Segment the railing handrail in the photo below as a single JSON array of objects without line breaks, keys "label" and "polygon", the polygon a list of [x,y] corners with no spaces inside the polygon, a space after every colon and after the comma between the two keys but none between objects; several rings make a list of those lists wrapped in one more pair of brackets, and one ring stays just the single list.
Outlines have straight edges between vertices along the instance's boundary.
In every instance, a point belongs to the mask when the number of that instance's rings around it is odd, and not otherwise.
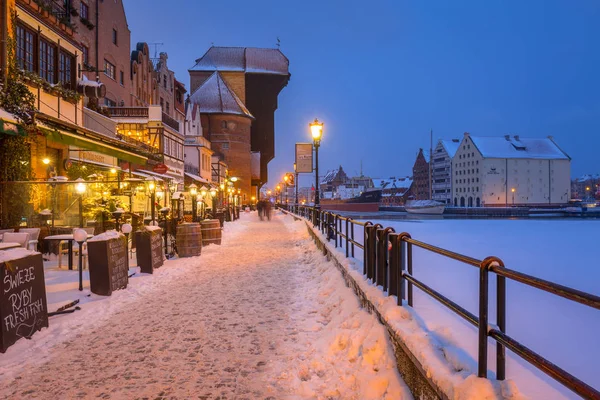
[{"label": "railing handrail", "polygon": [[[600,310],[600,296],[585,292],[506,268],[502,260],[496,257],[490,257],[480,260],[414,239],[407,232],[395,233],[392,228],[366,221],[362,222],[313,207],[296,205],[291,207],[297,215],[312,220],[314,226],[327,235],[327,240],[335,239],[335,247],[341,246],[344,238],[346,242],[346,257],[350,257],[349,250],[350,245],[354,258],[354,245],[363,249],[364,274],[377,285],[381,285],[388,295],[397,295],[398,306],[403,306],[402,300],[406,299],[409,306],[413,305],[412,285],[415,286],[478,328],[479,333],[478,376],[487,378],[487,337],[494,339],[496,343],[496,376],[498,380],[505,380],[505,347],[566,387],[585,398],[600,399],[600,392],[541,356],[506,334],[506,278],[586,306]],[[480,269],[479,300],[479,317],[472,313],[414,277],[412,273],[412,245]],[[496,295],[497,317],[497,326],[488,325],[489,296],[488,277],[489,272],[496,274],[497,291]],[[354,225],[364,226],[363,244],[354,239]],[[391,250],[382,251],[387,242],[391,244]],[[346,230],[342,230],[342,222],[345,222]],[[405,281],[409,293],[405,293]],[[349,232],[349,224],[353,228]]]}]

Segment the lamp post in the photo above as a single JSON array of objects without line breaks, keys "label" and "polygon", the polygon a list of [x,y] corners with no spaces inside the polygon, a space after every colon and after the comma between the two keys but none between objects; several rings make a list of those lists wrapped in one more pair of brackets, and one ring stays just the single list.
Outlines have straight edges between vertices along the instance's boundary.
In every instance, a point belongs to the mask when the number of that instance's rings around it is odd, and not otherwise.
[{"label": "lamp post", "polygon": [[320,209],[319,179],[318,160],[318,151],[320,144],[322,136],[323,130],[323,123],[318,121],[315,117],[315,120],[311,123],[309,125],[311,131],[315,152],[315,200],[314,204],[315,208],[315,217],[314,226],[319,224],[318,217]]},{"label": "lamp post", "polygon": [[513,207],[515,203],[514,198],[516,190],[515,188],[511,188],[512,196],[512,201]]},{"label": "lamp post", "polygon": [[147,186],[149,191],[151,195],[151,225],[155,226],[155,205],[156,187],[155,178],[151,177],[148,177],[146,181],[147,181]]},{"label": "lamp post", "polygon": [[198,186],[193,183],[189,186],[189,191],[191,196],[192,202],[192,222],[197,222],[197,187]]},{"label": "lamp post", "polygon": [[201,203],[200,220],[204,219],[206,206],[205,199],[207,195],[208,191],[208,189],[207,187],[203,185],[200,189]]},{"label": "lamp post", "polygon": [[85,181],[84,181],[81,177],[76,179],[77,184],[76,185],[76,190],[79,195],[79,227],[82,228],[83,226],[83,194],[85,193],[86,189]]},{"label": "lamp post", "polygon": [[115,229],[118,231],[120,228],[119,221],[120,217],[124,214],[125,211],[121,208],[117,208],[116,210],[112,212],[112,214],[115,219]]},{"label": "lamp post", "polygon": [[285,200],[286,206],[287,208],[288,198],[288,185],[290,177],[289,177],[287,173],[284,176]]},{"label": "lamp post", "polygon": [[298,205],[298,178],[297,165],[298,164],[294,163],[295,182],[295,202],[296,208]]},{"label": "lamp post", "polygon": [[129,259],[130,255],[129,250],[129,235],[132,231],[132,225],[128,223],[124,223],[121,227],[122,232],[125,234],[126,238],[126,248],[128,256],[127,257],[127,265],[129,269]]},{"label": "lamp post", "polygon": [[79,245],[78,258],[79,285],[79,291],[83,291],[83,268],[82,264],[83,250],[83,244],[87,239],[87,232],[83,229],[80,228],[75,230],[73,233],[74,239]]},{"label": "lamp post", "polygon": [[277,190],[276,195],[276,202],[277,200],[277,194],[279,194],[279,200],[281,204],[282,200],[281,186],[279,183],[276,187]]}]

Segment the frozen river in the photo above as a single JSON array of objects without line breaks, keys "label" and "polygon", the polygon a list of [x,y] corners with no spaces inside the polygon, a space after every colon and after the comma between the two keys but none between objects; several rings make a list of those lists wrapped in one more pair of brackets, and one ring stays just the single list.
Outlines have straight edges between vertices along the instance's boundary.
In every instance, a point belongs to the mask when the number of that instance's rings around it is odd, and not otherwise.
[{"label": "frozen river", "polygon": [[[598,239],[600,231],[600,220],[522,219],[511,220],[455,219],[413,219],[393,220],[372,218],[372,222],[393,227],[396,232],[409,232],[414,239],[480,259],[490,256],[497,256],[503,260],[506,267],[600,296],[600,259],[598,251]],[[524,344],[594,387],[600,389],[600,347],[597,340],[600,329],[600,312],[595,310],[511,281],[507,281],[507,333]],[[477,315],[478,309],[478,269],[414,247],[413,252],[414,276]],[[449,342],[466,349],[475,366],[477,356],[477,336],[475,328],[445,309],[418,289],[415,289],[415,309],[426,322],[428,328]],[[523,393],[533,398],[544,398],[548,394],[538,380],[545,380],[567,398],[578,398],[508,351],[507,378],[514,379]],[[495,350],[490,345],[489,368],[495,370]],[[495,278],[490,279],[490,299],[495,298]],[[495,309],[491,309],[490,323],[496,323]],[[362,237],[362,227],[356,226],[355,237]],[[362,259],[361,251],[356,251],[357,258]]]}]

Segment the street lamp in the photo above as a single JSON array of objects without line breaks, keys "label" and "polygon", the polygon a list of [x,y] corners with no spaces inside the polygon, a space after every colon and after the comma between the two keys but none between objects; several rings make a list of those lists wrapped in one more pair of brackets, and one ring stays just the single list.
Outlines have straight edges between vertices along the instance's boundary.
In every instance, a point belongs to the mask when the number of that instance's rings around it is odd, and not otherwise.
[{"label": "street lamp", "polygon": [[323,123],[318,121],[315,117],[315,120],[311,123],[309,125],[311,131],[315,152],[315,216],[314,225],[316,226],[318,223],[318,216],[320,209],[319,179],[318,162],[318,151],[320,144],[322,136],[323,130]]},{"label": "street lamp", "polygon": [[125,234],[126,238],[126,247],[128,256],[127,257],[127,264],[129,268],[129,260],[130,256],[129,249],[129,235],[132,231],[132,225],[128,223],[126,223],[121,226],[121,229],[124,234]]},{"label": "street lamp", "polygon": [[121,208],[117,208],[116,210],[112,212],[112,214],[115,219],[115,227],[117,231],[120,229],[119,222],[120,217],[124,214],[125,211]]},{"label": "street lamp", "polygon": [[79,291],[83,291],[83,271],[82,261],[83,251],[83,244],[87,239],[87,232],[83,229],[79,228],[74,230],[73,234],[74,240],[78,243],[79,247],[78,256],[78,260],[79,282]]},{"label": "street lamp", "polygon": [[515,188],[511,188],[512,195],[512,199],[513,207],[515,203],[514,202],[514,198],[516,189]]},{"label": "street lamp", "polygon": [[148,189],[151,195],[151,221],[152,221],[151,225],[155,225],[155,205],[156,187],[155,178],[149,176],[146,180]]},{"label": "street lamp", "polygon": [[279,183],[276,187],[277,192],[276,193],[276,198],[278,193],[279,194],[280,200],[280,202],[282,202],[281,198],[282,198],[281,190],[281,186]]},{"label": "street lamp", "polygon": [[84,181],[81,177],[76,179],[77,184],[76,185],[76,190],[79,195],[79,227],[82,228],[83,226],[83,194],[85,193],[86,189],[85,181]]},{"label": "street lamp", "polygon": [[192,200],[192,222],[197,222],[197,187],[198,186],[193,183],[189,186],[189,190]]}]

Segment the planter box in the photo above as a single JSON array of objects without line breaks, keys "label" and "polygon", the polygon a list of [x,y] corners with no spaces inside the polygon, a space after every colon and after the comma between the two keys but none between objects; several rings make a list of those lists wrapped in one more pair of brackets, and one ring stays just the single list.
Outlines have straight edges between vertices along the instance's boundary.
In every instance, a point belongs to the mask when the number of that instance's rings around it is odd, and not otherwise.
[{"label": "planter box", "polygon": [[93,238],[87,243],[88,249],[90,284],[92,293],[106,296],[110,296],[113,291],[126,288],[128,283],[128,254],[125,236],[121,236],[105,240],[93,240]]},{"label": "planter box", "polygon": [[142,273],[148,273],[152,274],[154,269],[163,265],[163,258],[162,229],[158,229],[154,230],[141,230],[135,232],[136,248],[136,255],[137,263],[140,268]]},{"label": "planter box", "polygon": [[[4,353],[8,347],[21,338],[29,338],[43,327],[48,327],[47,305],[42,255],[38,253],[29,253],[30,255],[8,261],[0,262],[0,353]],[[5,251],[2,257],[7,258],[13,251],[15,255],[23,254],[23,249]]]}]

